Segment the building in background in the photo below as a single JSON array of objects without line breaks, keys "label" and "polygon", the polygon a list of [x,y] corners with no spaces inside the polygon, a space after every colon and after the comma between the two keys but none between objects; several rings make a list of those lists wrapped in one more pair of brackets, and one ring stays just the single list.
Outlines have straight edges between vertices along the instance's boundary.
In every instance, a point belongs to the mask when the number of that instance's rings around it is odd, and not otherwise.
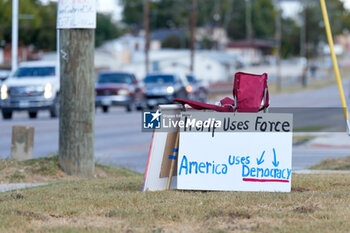
[{"label": "building in background", "polygon": [[[240,65],[240,62],[237,56],[221,52],[204,50],[200,50],[195,52],[195,60],[194,73],[198,78],[209,82],[226,80],[230,79]],[[188,50],[163,49],[150,52],[150,71],[153,73],[161,72],[168,73],[177,73],[188,74],[190,65],[190,51]],[[142,79],[145,75],[145,64],[144,60],[145,58],[143,53],[138,53],[133,57],[135,58],[130,64],[122,65],[121,70],[125,71],[134,72],[139,79]]]}]

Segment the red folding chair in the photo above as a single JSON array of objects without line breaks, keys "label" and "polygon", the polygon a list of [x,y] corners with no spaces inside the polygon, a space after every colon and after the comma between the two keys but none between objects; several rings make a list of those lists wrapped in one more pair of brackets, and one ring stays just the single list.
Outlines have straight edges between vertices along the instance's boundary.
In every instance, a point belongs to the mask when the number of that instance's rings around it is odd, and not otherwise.
[{"label": "red folding chair", "polygon": [[233,90],[233,95],[234,99],[227,97],[220,101],[221,106],[217,105],[208,104],[200,102],[188,100],[180,99],[175,99],[173,100],[183,105],[187,104],[193,108],[199,110],[204,110],[204,109],[217,111],[218,112],[258,112],[262,110],[266,110],[269,105],[269,96],[267,82],[267,74],[265,73],[261,75],[250,74],[241,72],[235,74]]},{"label": "red folding chair", "polygon": [[266,110],[269,105],[269,96],[267,82],[267,74],[265,73],[261,75],[250,74],[241,72],[235,74],[233,93],[233,96],[235,101],[234,106],[235,104],[235,110],[239,112],[258,112],[262,110]]}]

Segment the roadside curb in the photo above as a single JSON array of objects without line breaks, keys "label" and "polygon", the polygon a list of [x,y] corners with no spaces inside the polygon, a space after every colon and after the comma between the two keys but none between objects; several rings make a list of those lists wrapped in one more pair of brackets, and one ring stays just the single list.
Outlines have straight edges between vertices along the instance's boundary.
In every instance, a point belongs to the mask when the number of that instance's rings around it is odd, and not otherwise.
[{"label": "roadside curb", "polygon": [[325,144],[318,143],[314,144],[311,144],[310,147],[321,148],[325,148],[340,149],[350,149],[350,145],[337,145]]},{"label": "roadside curb", "polygon": [[350,170],[315,170],[305,169],[303,170],[297,170],[292,172],[292,173],[297,174],[335,174],[339,173],[346,174],[350,174]]},{"label": "roadside curb", "polygon": [[49,183],[10,183],[8,184],[0,184],[0,192],[5,192],[14,190],[23,189],[31,187],[34,187],[46,185]]}]

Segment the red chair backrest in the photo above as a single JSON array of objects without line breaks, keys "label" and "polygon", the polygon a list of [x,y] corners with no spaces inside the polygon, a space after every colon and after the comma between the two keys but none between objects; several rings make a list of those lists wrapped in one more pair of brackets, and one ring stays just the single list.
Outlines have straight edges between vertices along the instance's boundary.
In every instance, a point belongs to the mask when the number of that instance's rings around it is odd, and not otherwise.
[{"label": "red chair backrest", "polygon": [[210,104],[190,100],[180,99],[175,98],[173,100],[181,104],[187,104],[191,106],[193,108],[199,110],[211,110],[219,112],[233,112],[233,110],[232,106],[221,106]]},{"label": "red chair backrest", "polygon": [[[236,111],[241,112],[258,112],[263,109],[269,107],[269,96],[267,86],[267,74],[258,75],[239,72],[235,74],[233,90],[233,94],[235,101],[227,97],[220,101],[222,106],[214,105],[190,100],[178,99],[173,100],[181,104],[186,104],[190,105],[193,109],[201,110],[205,109],[212,110],[219,112],[232,112]],[[265,94],[265,88],[266,92],[265,102],[262,107],[261,104]],[[235,105],[235,108],[232,106]]]},{"label": "red chair backrest", "polygon": [[[236,103],[236,110],[239,112],[257,112],[264,108],[267,108],[269,105],[269,97],[267,87],[267,74],[265,73],[261,75],[250,74],[241,72],[235,74],[233,93]],[[266,97],[265,102],[263,106],[261,106],[264,97],[265,87],[266,89]]]}]

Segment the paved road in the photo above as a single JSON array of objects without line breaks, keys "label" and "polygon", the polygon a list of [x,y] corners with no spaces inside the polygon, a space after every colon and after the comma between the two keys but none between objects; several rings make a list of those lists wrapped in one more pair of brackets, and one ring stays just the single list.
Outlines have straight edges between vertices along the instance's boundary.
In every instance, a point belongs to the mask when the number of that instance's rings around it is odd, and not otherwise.
[{"label": "paved road", "polygon": [[[109,165],[116,165],[129,168],[135,171],[144,172],[146,166],[150,142],[152,137],[151,133],[145,133],[141,132],[141,112],[126,113],[123,109],[114,108],[110,113],[106,114],[97,111],[95,119],[95,151],[96,159],[101,163]],[[0,120],[0,157],[5,158],[10,155],[11,141],[11,129],[13,125],[31,125],[35,127],[35,144],[34,149],[35,157],[42,157],[58,151],[58,120],[49,118],[48,113],[40,112],[38,118],[34,120],[29,120],[26,113],[15,113],[13,119],[9,121]],[[273,106],[304,107],[336,107],[340,106],[339,95],[335,86],[325,88],[296,94],[285,94],[271,97]],[[350,155],[349,149],[339,148],[335,149],[319,148],[311,148],[303,146],[298,146],[293,148],[293,169],[302,169],[310,166],[325,158],[338,157],[342,157]],[[344,86],[348,88],[350,83],[348,80]]]},{"label": "paved road", "polygon": [[[309,107],[309,108],[314,107],[312,108],[323,107],[342,107],[341,103],[337,85],[331,85],[331,86],[313,90],[303,92],[293,93],[289,93],[272,96],[270,99],[271,107],[300,107],[304,108]],[[349,105],[350,89],[350,80],[344,80],[343,83],[344,92],[347,99]]]},{"label": "paved road", "polygon": [[[150,133],[141,132],[141,112],[126,113],[123,109],[116,108],[106,115],[98,111],[95,117],[95,150],[96,160],[103,164],[112,165],[118,165],[129,168],[136,171],[144,172],[147,160],[148,152],[152,134]],[[58,120],[50,118],[47,112],[39,112],[38,119],[32,120],[28,119],[27,114],[23,113],[15,113],[13,120],[0,120],[0,157],[5,158],[10,155],[11,147],[11,131],[13,125],[29,125],[35,127],[34,151],[35,157],[42,157],[58,151]]]}]

